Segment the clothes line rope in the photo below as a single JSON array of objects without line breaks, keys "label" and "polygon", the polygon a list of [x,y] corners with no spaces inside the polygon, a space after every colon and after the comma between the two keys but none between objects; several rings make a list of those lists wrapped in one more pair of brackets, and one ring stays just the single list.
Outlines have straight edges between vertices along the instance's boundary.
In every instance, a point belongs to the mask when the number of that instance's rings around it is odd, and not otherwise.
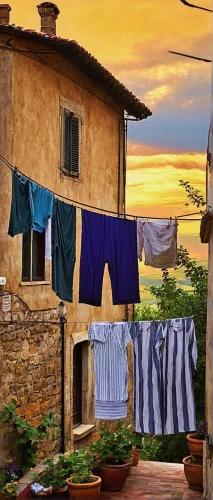
[{"label": "clothes line rope", "polygon": [[61,323],[68,324],[86,324],[86,325],[90,324],[90,322],[80,321],[69,321],[61,322],[60,320],[56,321],[42,320],[16,320],[10,319],[12,320],[0,320],[0,324],[6,324],[6,323],[10,324],[14,323],[15,324],[43,324],[52,324],[59,325],[59,327]]},{"label": "clothes line rope", "polygon": [[[77,208],[83,207],[88,208],[102,212],[105,212],[111,214],[118,215],[126,217],[130,217],[136,219],[140,218],[158,220],[175,220],[175,218],[171,217],[156,217],[148,216],[144,217],[141,215],[130,214],[126,213],[122,213],[94,206],[81,202],[72,199],[56,192],[39,183],[27,175],[16,167],[11,164],[4,156],[0,154],[0,159],[2,163],[6,166],[12,171],[15,169],[17,169],[19,173],[31,180],[41,187],[45,189],[58,197],[71,202],[73,204],[77,206]],[[185,219],[185,217],[187,217],[191,215],[196,215],[201,213],[200,211],[192,214],[187,214],[181,215],[176,217],[176,219],[180,219],[181,221],[185,221],[183,220],[189,221],[189,219]],[[190,221],[198,221],[202,220],[197,218],[195,219],[190,219]]]}]

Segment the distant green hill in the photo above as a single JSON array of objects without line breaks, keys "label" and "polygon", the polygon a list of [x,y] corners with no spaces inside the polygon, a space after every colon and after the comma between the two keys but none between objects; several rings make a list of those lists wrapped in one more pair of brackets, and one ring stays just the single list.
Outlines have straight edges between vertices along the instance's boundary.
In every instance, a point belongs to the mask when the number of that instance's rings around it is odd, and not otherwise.
[{"label": "distant green hill", "polygon": [[[156,298],[151,294],[150,289],[151,286],[162,286],[162,272],[159,268],[159,273],[155,268],[155,275],[152,271],[154,270],[150,266],[150,274],[147,274],[147,271],[148,267],[146,267],[146,273],[144,276],[142,268],[141,273],[139,279],[140,288],[141,306],[148,306],[156,304]],[[184,269],[180,269],[176,271],[172,269],[168,271],[170,271],[170,275],[176,278],[177,282],[177,286],[185,290],[190,292],[192,289],[190,279],[185,276]],[[208,265],[208,261],[197,261],[197,265],[202,266],[207,269]]]}]

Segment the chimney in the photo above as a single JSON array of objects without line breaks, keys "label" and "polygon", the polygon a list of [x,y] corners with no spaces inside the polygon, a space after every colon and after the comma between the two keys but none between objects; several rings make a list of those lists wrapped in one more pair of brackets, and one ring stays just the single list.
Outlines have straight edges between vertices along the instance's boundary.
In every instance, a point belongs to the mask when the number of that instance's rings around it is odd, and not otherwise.
[{"label": "chimney", "polygon": [[37,4],[38,11],[41,18],[41,32],[45,32],[49,35],[56,35],[56,20],[60,11],[56,5],[50,2],[44,2],[38,5]]},{"label": "chimney", "polygon": [[10,20],[10,16],[9,12],[11,11],[11,8],[9,4],[0,4],[0,25],[5,24],[9,24]]}]

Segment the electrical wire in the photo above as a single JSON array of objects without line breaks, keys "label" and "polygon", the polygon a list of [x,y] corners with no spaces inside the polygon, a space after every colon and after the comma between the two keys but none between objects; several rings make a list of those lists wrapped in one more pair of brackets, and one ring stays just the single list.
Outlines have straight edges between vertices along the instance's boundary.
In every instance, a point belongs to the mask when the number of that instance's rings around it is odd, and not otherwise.
[{"label": "electrical wire", "polygon": [[213,12],[213,11],[207,8],[201,7],[190,3],[186,0],[180,0],[181,2],[182,3],[187,6],[190,7],[195,8],[206,11],[211,12]]},{"label": "electrical wire", "polygon": [[[79,205],[88,208],[102,212],[105,212],[111,214],[118,215],[118,213],[114,211],[103,208],[97,207],[81,202],[77,201],[65,196],[58,193],[46,187],[29,177],[23,172],[15,167],[6,159],[0,153],[0,159],[4,165],[5,165],[12,171],[15,169],[17,169],[19,173],[31,180],[41,187],[52,193],[54,195],[61,198],[71,202],[72,203],[77,206]],[[169,217],[153,217],[151,216],[147,217],[146,215],[145,219],[162,220],[166,220],[170,219],[175,220],[175,218]],[[139,218],[143,218],[143,216],[141,215],[130,214],[124,213],[126,214],[119,214],[125,217],[130,217],[135,219]],[[184,219],[184,217],[188,217],[188,214],[184,214],[186,215],[176,216],[178,220],[180,216],[182,220],[187,220],[189,219]],[[199,221],[202,219],[190,219],[193,221]],[[192,215],[200,214],[200,211],[195,213]]]},{"label": "electrical wire", "polygon": [[178,55],[189,58],[205,62],[207,62],[211,63],[213,61],[208,59],[207,59],[194,56],[185,54],[183,53],[181,53],[169,50],[168,52],[172,54]]}]

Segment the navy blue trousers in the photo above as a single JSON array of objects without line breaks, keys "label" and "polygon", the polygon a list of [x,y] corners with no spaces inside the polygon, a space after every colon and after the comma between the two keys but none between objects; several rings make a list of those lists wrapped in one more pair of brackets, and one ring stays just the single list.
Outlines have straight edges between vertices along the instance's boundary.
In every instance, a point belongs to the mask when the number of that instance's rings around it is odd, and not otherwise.
[{"label": "navy blue trousers", "polygon": [[80,271],[79,298],[79,302],[89,304],[95,306],[101,306],[102,288],[105,263],[108,263],[108,268],[111,281],[113,301],[113,305],[138,303],[140,302],[139,289],[139,281],[137,251],[137,230],[135,221],[108,216],[87,211],[82,209],[82,231],[81,248]]}]

